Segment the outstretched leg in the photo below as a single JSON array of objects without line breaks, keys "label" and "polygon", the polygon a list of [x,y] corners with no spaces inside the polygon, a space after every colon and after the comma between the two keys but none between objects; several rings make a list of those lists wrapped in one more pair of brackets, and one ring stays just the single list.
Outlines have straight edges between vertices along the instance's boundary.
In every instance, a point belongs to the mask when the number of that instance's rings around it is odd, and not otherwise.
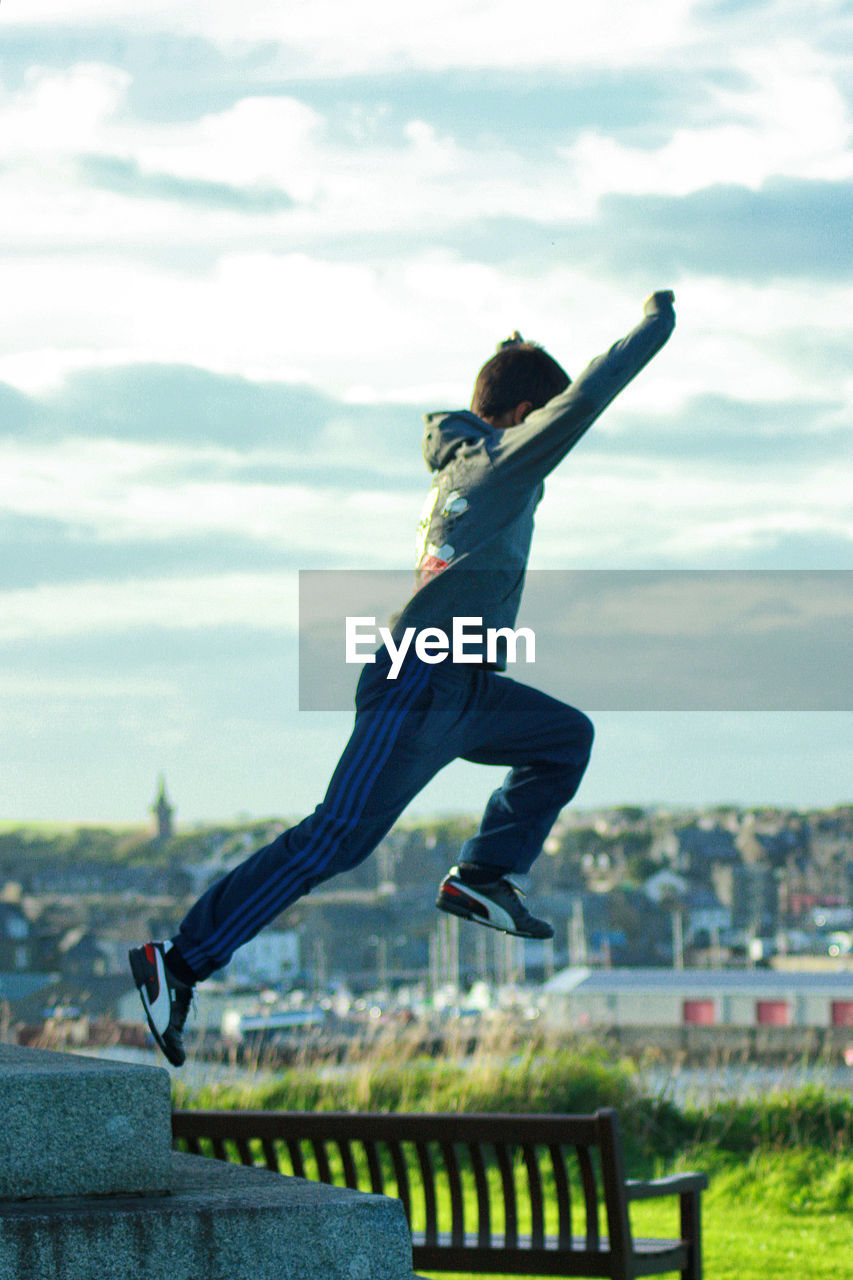
[{"label": "outstretched leg", "polygon": [[407,803],[447,759],[441,752],[425,750],[431,737],[426,731],[433,700],[429,685],[430,669],[420,662],[410,662],[394,685],[385,680],[382,664],[366,669],[358,685],[356,725],[323,801],[312,815],[254,854],[208,890],[186,914],[177,936],[168,943],[152,942],[131,950],[128,958],[152,1034],[168,1059],[178,1067],[185,1059],[183,1033],[194,985],[228,963],[234,951],[313,885],[364,860],[391,826]]},{"label": "outstretched leg", "polygon": [[368,668],[359,686],[355,727],[330,783],[324,800],[311,815],[250,857],[208,890],[188,912],[173,943],[197,981],[227,964],[233,952],[314,885],[358,864],[370,854],[409,802],[447,760],[424,749],[424,729],[431,705],[430,668],[419,662],[408,663],[396,682],[385,681],[384,672]]}]

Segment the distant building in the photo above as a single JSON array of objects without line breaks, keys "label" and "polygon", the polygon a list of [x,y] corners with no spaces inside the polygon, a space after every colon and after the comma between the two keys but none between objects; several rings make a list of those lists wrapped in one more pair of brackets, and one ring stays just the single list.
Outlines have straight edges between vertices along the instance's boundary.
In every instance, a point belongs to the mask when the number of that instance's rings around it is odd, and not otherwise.
[{"label": "distant building", "polygon": [[239,983],[261,986],[291,985],[300,967],[299,937],[295,930],[281,930],[269,929],[257,935],[237,951],[231,962],[229,973],[231,979]]},{"label": "distant building", "polygon": [[770,937],[776,932],[779,921],[778,901],[779,897],[779,886],[772,868],[768,866],[749,864],[733,868],[731,909],[732,907],[732,928],[755,936]]},{"label": "distant building", "polygon": [[31,968],[31,926],[25,914],[15,904],[0,902],[0,969],[20,972]]},{"label": "distant building", "polygon": [[709,825],[700,821],[677,829],[678,850],[676,860],[677,870],[692,879],[706,882],[710,880],[712,868],[722,865],[734,865],[741,861],[731,832],[718,824]]},{"label": "distant building", "polygon": [[67,931],[59,942],[58,949],[59,970],[64,979],[86,980],[95,977],[104,977],[108,971],[107,957],[97,936],[84,926],[78,926]]},{"label": "distant building", "polygon": [[666,868],[647,878],[643,886],[643,891],[648,898],[659,905],[664,904],[668,901],[677,900],[686,901],[690,889],[690,885],[687,879]]},{"label": "distant building", "polygon": [[853,1027],[853,997],[849,972],[786,972],[766,970],[630,969],[597,970],[579,968],[560,971],[541,988],[552,1020],[577,1027],[679,1027],[687,1025],[751,1026]]},{"label": "distant building", "polygon": [[174,833],[173,816],[175,811],[168,799],[166,791],[164,775],[161,774],[159,780],[159,791],[151,810],[155,816],[157,825],[157,837],[162,843],[171,839]]}]

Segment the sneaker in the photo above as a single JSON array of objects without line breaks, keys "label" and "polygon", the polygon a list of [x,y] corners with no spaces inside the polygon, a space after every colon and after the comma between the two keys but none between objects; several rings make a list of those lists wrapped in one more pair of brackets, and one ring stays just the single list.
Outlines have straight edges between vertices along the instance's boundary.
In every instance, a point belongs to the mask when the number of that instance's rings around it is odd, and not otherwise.
[{"label": "sneaker", "polygon": [[528,911],[521,900],[522,892],[507,876],[474,888],[462,881],[458,867],[453,867],[441,883],[436,905],[441,910],[517,936],[544,940],[554,936],[554,930],[548,922],[536,918]]},{"label": "sneaker", "polygon": [[134,980],[139,991],[150,1029],[157,1043],[169,1061],[175,1066],[182,1066],[186,1056],[182,1040],[182,1033],[192,1000],[193,988],[178,981],[169,973],[165,963],[165,944],[161,942],[150,942],[139,948],[129,950],[129,961]]}]

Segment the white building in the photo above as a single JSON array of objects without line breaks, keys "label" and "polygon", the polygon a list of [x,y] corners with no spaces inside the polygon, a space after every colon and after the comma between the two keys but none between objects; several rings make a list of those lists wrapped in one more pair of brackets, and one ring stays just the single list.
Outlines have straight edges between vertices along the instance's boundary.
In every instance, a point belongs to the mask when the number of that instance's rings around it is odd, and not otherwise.
[{"label": "white building", "polygon": [[739,1027],[763,1025],[811,1027],[853,1027],[853,975],[849,972],[781,972],[770,970],[655,969],[651,968],[596,970],[577,968],[562,970],[541,987],[543,1003],[551,1019],[569,1027],[619,1026],[678,1027],[686,1025],[713,1025]]},{"label": "white building", "polygon": [[258,934],[241,947],[234,955],[228,968],[228,976],[233,982],[257,987],[290,985],[299,971],[300,955],[298,934],[293,930],[281,931],[269,929]]}]

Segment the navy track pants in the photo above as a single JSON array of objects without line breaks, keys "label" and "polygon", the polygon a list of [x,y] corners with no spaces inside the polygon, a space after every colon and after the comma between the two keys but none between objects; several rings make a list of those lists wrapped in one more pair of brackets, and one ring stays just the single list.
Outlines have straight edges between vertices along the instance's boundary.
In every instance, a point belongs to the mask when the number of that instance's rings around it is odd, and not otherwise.
[{"label": "navy track pants", "polygon": [[251,856],[205,892],[187,914],[173,942],[199,981],[227,964],[235,950],[315,885],[357,865],[372,852],[416,794],[446,765],[458,757],[481,764],[510,766],[510,772],[488,801],[478,832],[463,845],[459,861],[493,869],[497,875],[528,872],[561,808],[575,795],[589,759],[594,729],[584,713],[506,676],[473,664],[423,664],[414,653],[407,656],[397,680],[386,679],[390,658],[382,648],[373,664],[366,664],[357,685],[355,725],[322,802],[312,814]]}]

